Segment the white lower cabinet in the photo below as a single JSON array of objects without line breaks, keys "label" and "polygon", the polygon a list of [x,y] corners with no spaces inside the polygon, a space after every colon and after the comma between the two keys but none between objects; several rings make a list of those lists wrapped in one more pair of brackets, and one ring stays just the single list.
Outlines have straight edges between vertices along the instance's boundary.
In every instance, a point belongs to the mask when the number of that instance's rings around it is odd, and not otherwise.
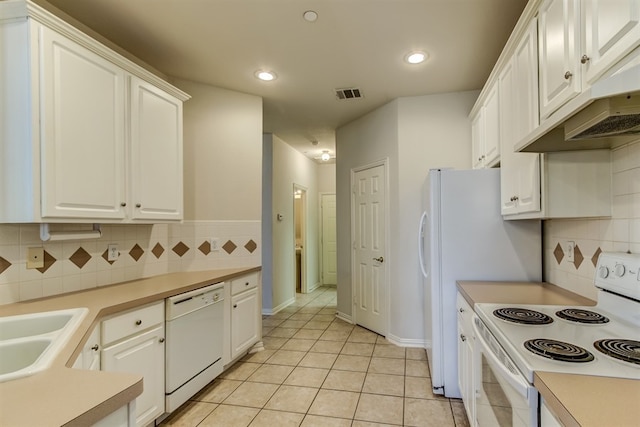
[{"label": "white lower cabinet", "polygon": [[543,398],[540,396],[540,418],[539,423],[540,427],[562,427],[563,425],[557,418],[550,409]]},{"label": "white lower cabinet", "polygon": [[473,310],[463,297],[458,292],[456,305],[458,322],[458,383],[462,398],[465,410],[471,426],[475,425],[475,412],[473,358],[473,348],[475,339],[472,326],[473,316]]},{"label": "white lower cabinet", "polygon": [[261,340],[261,299],[259,282],[260,280],[260,274],[256,272],[236,278],[230,281],[228,285],[228,291],[231,296],[227,298],[228,304],[226,317],[230,324],[229,333],[225,341],[226,346],[225,353],[225,366],[250,350],[253,346]]},{"label": "white lower cabinet", "polygon": [[102,322],[102,335],[103,349],[101,353],[101,369],[105,371],[135,373],[143,376],[143,392],[136,400],[136,425],[141,426],[146,425],[164,413],[165,371],[165,356],[164,303],[160,302],[115,316]]},{"label": "white lower cabinet", "polygon": [[101,362],[100,341],[100,327],[94,328],[84,346],[81,353],[76,360],[73,366],[74,369],[93,370],[97,371],[100,370]]}]

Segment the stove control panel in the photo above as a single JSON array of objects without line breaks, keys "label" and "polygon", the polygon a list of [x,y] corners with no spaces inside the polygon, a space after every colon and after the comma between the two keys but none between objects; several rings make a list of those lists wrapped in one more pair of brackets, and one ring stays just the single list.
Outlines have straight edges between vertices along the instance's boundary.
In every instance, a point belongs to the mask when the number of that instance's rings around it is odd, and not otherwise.
[{"label": "stove control panel", "polygon": [[640,255],[623,253],[606,252],[600,254],[597,267],[595,279],[595,286],[618,294],[640,300]]}]

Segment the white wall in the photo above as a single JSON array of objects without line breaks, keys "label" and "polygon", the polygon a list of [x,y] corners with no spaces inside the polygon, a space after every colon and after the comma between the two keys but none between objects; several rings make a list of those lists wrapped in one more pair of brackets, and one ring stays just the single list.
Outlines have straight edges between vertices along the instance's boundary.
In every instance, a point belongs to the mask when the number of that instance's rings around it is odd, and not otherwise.
[{"label": "white wall", "polygon": [[[271,200],[271,209],[264,207],[263,216],[266,231],[270,228],[271,233],[263,233],[264,248],[265,256],[262,261],[266,266],[271,259],[270,272],[266,267],[263,271],[263,312],[268,313],[276,312],[295,300],[295,265],[293,184],[306,188],[307,220],[305,225],[307,266],[306,277],[308,289],[312,289],[319,285],[319,232],[318,221],[319,205],[317,164],[294,149],[275,135],[265,134],[263,139],[266,162],[270,157],[272,162],[270,184],[264,185],[263,198]],[[283,216],[282,222],[277,220],[278,213]]]},{"label": "white wall", "polygon": [[423,337],[422,281],[420,277],[416,245],[418,223],[422,210],[422,186],[430,168],[443,167],[466,169],[471,168],[471,134],[468,114],[478,95],[478,91],[400,98],[337,130],[338,262],[338,311],[349,317],[352,313],[351,298],[350,169],[385,157],[389,158],[389,217],[391,233],[388,244],[390,277],[390,323],[389,338],[401,343],[412,345],[420,345]]},{"label": "white wall", "polygon": [[335,193],[336,187],[336,165],[337,164],[333,163],[328,164],[324,163],[317,166],[318,173],[318,191],[321,193]]},{"label": "white wall", "polygon": [[[603,219],[553,220],[544,221],[544,280],[590,298],[596,299],[596,289],[593,284],[598,251],[608,252],[612,251],[621,252],[640,253],[640,140],[634,143],[612,150],[612,173],[613,207],[612,217]],[[575,262],[569,263],[564,256],[558,261],[554,254],[556,247],[565,245],[567,241],[576,241],[576,254],[580,252],[580,257],[575,257]]]},{"label": "white wall", "polygon": [[174,80],[173,84],[193,96],[184,106],[184,158],[185,218],[199,220],[215,219],[220,220],[261,220],[262,142],[262,98],[185,80]]}]

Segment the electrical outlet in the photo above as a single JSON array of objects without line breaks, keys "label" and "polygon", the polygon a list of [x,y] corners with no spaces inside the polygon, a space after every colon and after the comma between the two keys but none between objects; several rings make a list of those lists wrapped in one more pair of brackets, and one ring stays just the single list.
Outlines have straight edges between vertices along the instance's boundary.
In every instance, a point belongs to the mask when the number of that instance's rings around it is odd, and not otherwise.
[{"label": "electrical outlet", "polygon": [[576,246],[574,241],[567,241],[566,244],[565,250],[565,254],[567,258],[567,262],[572,263],[573,263],[575,259],[574,256],[575,246]]},{"label": "electrical outlet", "polygon": [[110,261],[116,261],[119,257],[120,254],[118,250],[118,245],[116,244],[109,244],[108,247],[107,256],[107,260]]},{"label": "electrical outlet", "polygon": [[210,250],[214,252],[216,252],[220,250],[220,247],[219,238],[211,238],[210,241]]},{"label": "electrical outlet", "polygon": [[35,269],[44,267],[44,249],[41,247],[34,248],[28,248],[27,258],[26,263],[26,269]]}]

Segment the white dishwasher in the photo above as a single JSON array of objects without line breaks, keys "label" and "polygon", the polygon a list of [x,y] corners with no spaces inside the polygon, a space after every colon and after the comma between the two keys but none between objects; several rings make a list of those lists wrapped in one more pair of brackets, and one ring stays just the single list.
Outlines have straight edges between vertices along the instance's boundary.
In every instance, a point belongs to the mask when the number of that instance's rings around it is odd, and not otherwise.
[{"label": "white dishwasher", "polygon": [[166,299],[166,377],[165,382],[166,412],[172,412],[215,378],[222,372],[223,336],[224,327],[223,320],[224,283],[218,283],[213,285],[177,295]]}]

